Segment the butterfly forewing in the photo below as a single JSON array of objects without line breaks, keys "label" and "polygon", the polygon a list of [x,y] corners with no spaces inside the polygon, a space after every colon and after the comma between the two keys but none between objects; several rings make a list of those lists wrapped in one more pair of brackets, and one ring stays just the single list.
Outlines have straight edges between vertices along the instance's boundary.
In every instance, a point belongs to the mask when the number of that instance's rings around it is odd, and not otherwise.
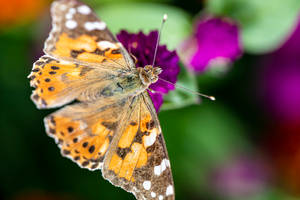
[{"label": "butterfly forewing", "polygon": [[48,38],[45,43],[45,47],[44,49],[45,53],[54,57],[79,63],[86,63],[98,66],[106,67],[105,62],[113,62],[114,64],[112,70],[122,68],[128,70],[134,66],[122,44],[118,42],[108,29],[106,23],[100,20],[95,14],[90,7],[76,0],[62,0],[53,2],[51,9],[52,21],[53,19],[52,29]]},{"label": "butterfly forewing", "polygon": [[126,110],[122,107],[128,107],[130,102],[127,98],[116,101],[112,104],[101,101],[85,104],[87,103],[79,103],[67,106],[47,116],[44,120],[47,134],[55,139],[61,149],[62,155],[71,159],[80,166],[91,170],[100,169],[105,155],[114,136],[118,127],[121,123],[120,119]]},{"label": "butterfly forewing", "polygon": [[[38,108],[51,108],[63,105],[75,99],[78,99],[82,101],[89,101],[92,95],[85,95],[92,92],[91,91],[96,85],[98,90],[111,84],[113,79],[119,75],[119,72],[111,70],[107,70],[102,68],[84,65],[79,65],[75,63],[61,60],[46,56],[42,56],[39,60],[35,62],[32,71],[28,77],[31,79],[30,83],[35,89],[31,96],[32,100],[34,101]],[[106,66],[109,67],[111,63]]]}]

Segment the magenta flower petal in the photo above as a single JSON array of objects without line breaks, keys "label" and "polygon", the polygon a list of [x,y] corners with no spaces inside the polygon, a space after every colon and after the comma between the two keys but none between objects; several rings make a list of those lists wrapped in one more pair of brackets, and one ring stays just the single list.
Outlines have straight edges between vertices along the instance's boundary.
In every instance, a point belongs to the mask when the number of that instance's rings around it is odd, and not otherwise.
[{"label": "magenta flower petal", "polygon": [[263,94],[264,94],[266,106],[271,115],[282,120],[289,120],[293,121],[295,120],[299,121],[300,117],[300,65],[295,63],[284,62],[280,62],[282,66],[274,65],[265,70],[264,75],[265,79],[262,80],[263,84],[262,90],[264,90]]},{"label": "magenta flower petal", "polygon": [[194,35],[188,39],[184,42],[181,48],[182,58],[187,67],[191,70],[198,73],[202,72],[207,69],[211,62],[215,60],[221,58],[226,62],[231,62],[238,58],[241,54],[241,46],[239,36],[239,31],[237,25],[227,20],[219,18],[208,18],[197,22],[196,29]]},{"label": "magenta flower petal", "polygon": [[218,167],[213,171],[211,178],[212,188],[223,197],[225,196],[238,199],[243,199],[240,197],[250,197],[260,192],[265,186],[270,175],[267,172],[267,168],[263,162],[258,159],[253,159],[249,157],[238,157],[236,158],[232,158],[229,162],[225,163],[220,163]]},{"label": "magenta flower petal", "polygon": [[265,57],[265,66],[261,74],[259,85],[259,89],[264,102],[264,108],[267,108],[267,112],[274,118],[274,117],[281,121],[295,121],[300,122],[300,61],[299,57],[300,47],[300,17],[298,23],[288,40],[283,44],[281,48],[269,55]]},{"label": "magenta flower petal", "polygon": [[[117,36],[118,40],[122,43],[129,53],[133,54],[137,59],[136,67],[143,67],[146,65],[152,65],[154,55],[155,47],[158,35],[158,31],[152,31],[147,35],[141,32],[135,34],[122,30]],[[178,63],[179,61],[176,51],[169,51],[165,45],[159,45],[155,62],[155,66],[159,67],[163,70],[159,77],[172,83],[175,84],[180,70]],[[174,86],[165,82],[159,80],[155,83],[149,86],[156,93],[149,92],[151,98],[155,107],[157,112],[158,112],[163,102],[163,95],[174,89]]]}]

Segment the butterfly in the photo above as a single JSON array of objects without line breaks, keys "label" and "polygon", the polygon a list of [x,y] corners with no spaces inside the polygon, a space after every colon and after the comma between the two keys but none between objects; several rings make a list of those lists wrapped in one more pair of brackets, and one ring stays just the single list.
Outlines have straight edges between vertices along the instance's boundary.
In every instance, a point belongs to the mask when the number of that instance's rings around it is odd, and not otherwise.
[{"label": "butterfly", "polygon": [[52,29],[45,43],[44,50],[45,54],[34,63],[32,71],[29,76],[31,86],[35,88],[32,93],[31,98],[39,109],[60,107],[71,102],[74,102],[45,117],[44,122],[47,134],[55,140],[63,155],[76,163],[81,167],[91,170],[101,170],[104,178],[108,180],[114,185],[134,194],[137,199],[166,199],[171,200],[175,199],[173,180],[168,155],[157,114],[147,91],[150,85],[158,80],[158,76],[163,71],[159,68],[148,65],[143,68],[136,68],[134,61],[127,51],[108,29],[106,23],[100,20],[89,6],[76,0],[58,0],[53,2],[51,7]]}]

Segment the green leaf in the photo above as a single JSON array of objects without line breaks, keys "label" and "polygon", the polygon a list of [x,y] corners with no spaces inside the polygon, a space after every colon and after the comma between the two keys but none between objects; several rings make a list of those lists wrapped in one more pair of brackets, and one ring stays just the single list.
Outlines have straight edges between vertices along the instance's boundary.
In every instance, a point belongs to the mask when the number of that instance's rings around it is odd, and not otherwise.
[{"label": "green leaf", "polygon": [[177,164],[173,166],[173,171],[175,171],[175,180],[177,180],[177,188],[183,188],[181,187],[189,188],[193,191],[202,192],[205,190],[209,190],[207,182],[212,168],[229,159],[233,156],[241,152],[249,152],[251,149],[251,144],[249,144],[246,137],[245,138],[246,129],[239,119],[219,101],[212,101],[206,100],[200,105],[194,105],[178,110],[172,110],[159,113],[159,117],[171,160]]},{"label": "green leaf", "polygon": [[293,27],[297,21],[300,8],[300,0],[253,0],[249,1],[241,0],[209,0],[207,3],[207,10],[211,13],[218,15],[223,15],[228,16],[236,20],[241,24],[242,30],[242,39],[245,50],[251,53],[256,53],[256,54],[269,52],[279,47],[293,29]]},{"label": "green leaf", "polygon": [[96,10],[97,14],[107,23],[109,28],[114,34],[118,33],[121,29],[125,29],[130,32],[137,32],[141,30],[147,32],[151,30],[155,30],[159,29],[162,19],[164,13],[168,14],[168,19],[164,27],[161,39],[161,44],[166,44],[169,49],[174,49],[190,34],[191,28],[191,18],[187,13],[180,9],[173,7],[165,5],[152,3],[128,3],[124,4],[120,3],[121,4],[107,4]]},{"label": "green leaf", "polygon": [[[164,102],[162,108],[162,110],[166,110],[179,108],[187,106],[193,104],[199,103],[200,100],[198,96],[186,90],[180,88],[176,88],[174,91],[170,91],[169,94],[164,97]],[[197,91],[198,91],[196,76],[188,72],[184,66],[180,64],[180,68],[181,70],[179,74],[178,79],[176,84],[184,87],[190,90]]]}]

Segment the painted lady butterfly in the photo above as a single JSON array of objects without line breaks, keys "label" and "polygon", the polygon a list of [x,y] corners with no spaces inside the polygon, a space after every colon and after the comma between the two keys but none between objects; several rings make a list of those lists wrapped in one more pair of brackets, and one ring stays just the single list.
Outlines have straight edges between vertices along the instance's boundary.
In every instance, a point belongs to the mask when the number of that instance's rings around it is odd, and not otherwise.
[{"label": "painted lady butterfly", "polygon": [[174,188],[168,155],[157,115],[152,102],[147,92],[149,85],[157,81],[162,69],[158,67],[146,66],[142,68],[137,68],[125,48],[117,40],[107,28],[106,24],[97,17],[90,7],[76,0],[58,0],[53,3],[51,10],[53,21],[53,26],[44,48],[45,55],[35,62],[30,76],[30,83],[35,89],[32,94],[31,98],[38,108],[51,108],[58,107],[77,99],[77,102],[67,106],[51,114],[44,119],[47,134],[54,138],[61,150],[62,155],[71,159],[81,167],[92,170],[101,169],[104,178],[108,180],[113,184],[133,193],[137,199],[163,199],[174,200]]}]

